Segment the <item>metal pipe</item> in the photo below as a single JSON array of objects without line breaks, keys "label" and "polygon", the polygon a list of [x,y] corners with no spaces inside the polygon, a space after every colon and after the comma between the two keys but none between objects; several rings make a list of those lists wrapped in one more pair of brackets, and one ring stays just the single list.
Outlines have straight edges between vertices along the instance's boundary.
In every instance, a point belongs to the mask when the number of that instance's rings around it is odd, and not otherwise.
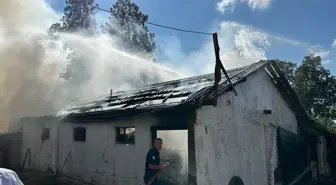
[{"label": "metal pipe", "polygon": [[61,173],[62,173],[65,165],[71,153],[71,149],[68,153],[68,154],[63,165],[61,169]]},{"label": "metal pipe", "polygon": [[106,148],[108,137],[109,130],[109,126],[107,126],[107,130],[106,133],[104,146],[103,150],[102,159],[105,163],[109,163],[107,162],[109,161],[105,160],[105,156]]},{"label": "metal pipe", "polygon": [[28,154],[30,157],[30,148],[27,148],[27,149],[24,160],[21,167],[21,171],[23,171],[26,163],[26,161],[28,157]]},{"label": "metal pipe", "polygon": [[58,175],[59,159],[59,137],[60,125],[61,121],[59,119],[57,126],[57,137],[56,152],[56,170],[55,175]]},{"label": "metal pipe", "polygon": [[288,184],[291,185],[293,185],[297,183],[303,176],[311,170],[311,166],[309,165],[303,172],[292,181]]}]

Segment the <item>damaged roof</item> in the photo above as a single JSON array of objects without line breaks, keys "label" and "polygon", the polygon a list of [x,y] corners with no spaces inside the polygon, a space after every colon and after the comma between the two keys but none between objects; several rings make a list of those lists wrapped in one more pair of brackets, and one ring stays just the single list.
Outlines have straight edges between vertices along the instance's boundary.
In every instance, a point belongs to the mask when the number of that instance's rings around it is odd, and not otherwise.
[{"label": "damaged roof", "polygon": [[[116,92],[111,95],[104,98],[87,104],[71,108],[68,112],[64,120],[73,121],[96,121],[136,114],[144,114],[169,108],[173,108],[184,105],[198,105],[202,104],[203,100],[211,100],[214,96],[214,73],[182,79],[149,85],[133,90]],[[227,71],[233,85],[235,85],[245,80],[248,75],[263,67],[272,66],[267,68],[271,77],[279,80],[281,75],[273,75],[276,74],[280,74],[281,72],[272,67],[273,62],[267,61],[261,61],[247,66],[233,69]],[[218,94],[232,90],[232,89],[228,81],[223,74],[218,87]],[[290,93],[287,89],[284,96],[297,96]],[[278,86],[285,83],[278,82]],[[291,88],[286,79],[287,85]]]}]

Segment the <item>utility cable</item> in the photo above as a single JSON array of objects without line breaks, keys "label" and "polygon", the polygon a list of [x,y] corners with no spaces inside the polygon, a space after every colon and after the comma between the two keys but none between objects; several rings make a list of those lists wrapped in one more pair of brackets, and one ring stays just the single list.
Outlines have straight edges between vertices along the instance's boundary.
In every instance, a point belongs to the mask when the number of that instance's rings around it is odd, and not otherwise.
[{"label": "utility cable", "polygon": [[[151,22],[147,21],[145,21],[145,23],[155,26],[168,29],[184,32],[199,34],[208,35],[212,35],[212,33],[206,32],[196,31],[184,29],[172,27],[171,26],[167,26]],[[112,13],[111,11],[104,9],[98,7],[98,5],[94,6],[89,5],[90,7],[95,8],[99,10],[107,12]]]}]

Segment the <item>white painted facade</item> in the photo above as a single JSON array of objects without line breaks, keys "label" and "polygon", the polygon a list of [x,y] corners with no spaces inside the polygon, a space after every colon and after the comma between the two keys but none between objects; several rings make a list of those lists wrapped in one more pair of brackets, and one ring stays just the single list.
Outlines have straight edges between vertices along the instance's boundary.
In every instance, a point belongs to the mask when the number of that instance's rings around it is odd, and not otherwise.
[{"label": "white painted facade", "polygon": [[[51,169],[55,169],[56,145],[56,141],[58,120],[52,117],[47,118],[39,119],[25,119],[21,120],[21,124],[22,138],[21,163],[24,163],[25,168],[41,170],[42,171],[46,171],[51,168]],[[50,128],[50,139],[42,142],[41,137],[43,128]],[[26,155],[27,157],[25,161]]]},{"label": "white painted facade", "polygon": [[[271,81],[266,71],[261,69],[247,78],[247,81],[235,86],[238,96],[230,92],[218,97],[218,107],[204,106],[197,111],[197,118],[195,127],[196,169],[197,184],[211,185],[220,184],[228,184],[230,180],[233,176],[239,176],[243,181],[245,185],[265,185],[274,184],[274,171],[277,166],[276,125],[297,134],[297,121],[294,113],[288,107]],[[272,114],[267,115],[262,114],[265,109],[272,110]]]},{"label": "white painted facade", "polygon": [[[297,134],[297,123],[294,113],[289,109],[277,90],[271,82],[266,70],[260,69],[248,77],[246,82],[238,84],[235,88],[239,96],[235,96],[231,91],[218,97],[218,107],[204,106],[196,111],[196,120],[194,125],[196,164],[189,164],[189,174],[196,177],[197,185],[204,185],[227,184],[232,176],[240,176],[246,185],[264,185],[273,184],[273,172],[277,166],[276,127],[279,126]],[[22,152],[22,162],[28,148],[31,148],[31,156],[25,167],[46,171],[50,169],[55,172],[57,164],[60,172],[69,176],[99,185],[114,185],[143,184],[144,162],[145,156],[151,145],[151,132],[150,127],[161,123],[154,116],[148,115],[139,117],[133,117],[122,120],[98,123],[79,124],[86,127],[86,142],[74,142],[73,135],[73,128],[80,125],[72,123],[59,123],[58,118],[32,120],[22,124],[23,137]],[[116,144],[115,140],[116,136],[115,127],[129,127],[135,125],[136,133],[135,145]],[[41,141],[43,127],[50,128],[50,140]],[[271,109],[273,114],[267,115],[262,114],[265,109]]]},{"label": "white painted facade", "polygon": [[[34,120],[23,124],[23,151],[22,161],[28,148],[31,148],[31,159],[27,160],[26,169],[35,169],[43,171],[50,169],[55,172],[57,162],[59,172],[69,176],[99,185],[116,184],[114,185],[135,184],[141,184],[144,171],[144,163],[145,155],[151,147],[151,137],[150,126],[158,124],[152,116],[136,117],[135,118],[103,123],[76,124],[70,123],[59,123],[57,118],[53,118],[40,120]],[[131,127],[136,126],[136,140],[135,145],[118,144],[115,141],[116,136],[115,127]],[[75,142],[73,138],[73,128],[78,126],[86,127],[86,142]],[[41,137],[43,127],[50,127],[50,139],[42,142]],[[59,148],[57,153],[57,138],[58,128],[59,130]],[[69,153],[68,159],[66,159]]]}]

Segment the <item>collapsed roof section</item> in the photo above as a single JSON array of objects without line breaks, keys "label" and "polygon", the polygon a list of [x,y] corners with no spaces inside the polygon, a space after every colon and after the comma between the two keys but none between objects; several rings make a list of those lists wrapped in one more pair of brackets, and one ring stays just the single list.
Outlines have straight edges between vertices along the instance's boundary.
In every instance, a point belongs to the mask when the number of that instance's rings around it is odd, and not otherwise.
[{"label": "collapsed roof section", "polygon": [[[135,90],[127,91],[122,91],[113,93],[112,96],[105,97],[104,99],[88,103],[80,106],[74,107],[68,110],[68,118],[79,118],[88,114],[92,115],[96,114],[97,116],[103,112],[108,112],[118,114],[124,111],[131,112],[145,112],[149,110],[154,110],[172,107],[179,105],[193,102],[197,99],[205,96],[205,94],[210,92],[209,96],[213,96],[210,91],[214,84],[214,75],[212,74],[203,75],[177,80],[154,84],[143,87]],[[246,74],[255,70],[266,62],[258,62],[244,67],[233,69],[227,71],[230,78],[236,81],[242,79]],[[219,93],[228,85],[228,80],[223,76],[220,82]]]},{"label": "collapsed roof section", "polygon": [[[67,116],[62,120],[73,122],[93,122],[110,120],[126,116],[144,114],[180,107],[185,107],[193,109],[205,104],[211,104],[212,100],[217,97],[214,93],[214,74],[207,74],[194,77],[160,83],[149,85],[135,90],[115,92],[112,95],[96,101],[70,109]],[[233,85],[236,85],[241,82],[246,80],[247,76],[261,68],[264,68],[270,76],[273,82],[288,105],[297,115],[307,117],[307,116],[298,99],[295,93],[282,73],[274,61],[261,61],[244,67],[226,70]],[[224,75],[222,77],[218,87],[218,94],[233,90],[232,88]]]}]

